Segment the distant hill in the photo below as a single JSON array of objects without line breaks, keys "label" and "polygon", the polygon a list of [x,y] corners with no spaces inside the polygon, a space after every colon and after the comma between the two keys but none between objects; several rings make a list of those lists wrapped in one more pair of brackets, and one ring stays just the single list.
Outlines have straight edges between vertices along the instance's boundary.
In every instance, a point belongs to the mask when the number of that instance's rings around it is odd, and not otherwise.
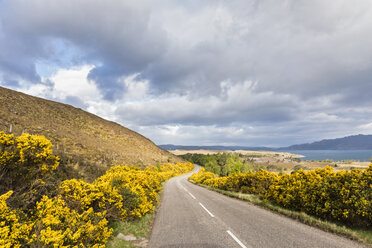
[{"label": "distant hill", "polygon": [[361,134],[357,135],[340,138],[332,139],[326,139],[319,141],[311,143],[299,144],[286,147],[277,148],[269,147],[260,147],[238,146],[188,146],[167,144],[165,145],[160,145],[162,148],[170,151],[179,149],[180,150],[222,150],[251,150],[255,151],[260,150],[272,151],[291,150],[372,150],[372,135],[364,135]]},{"label": "distant hill", "polygon": [[166,144],[164,145],[160,145],[158,146],[164,149],[170,151],[179,149],[180,150],[226,150],[233,150],[231,151],[240,150],[273,150],[273,148],[267,147],[257,147],[237,146],[192,146],[174,145],[170,144]]},{"label": "distant hill", "polygon": [[372,150],[372,135],[363,135],[359,134],[359,135],[350,136],[342,138],[330,139],[326,139],[319,141],[311,143],[302,144],[294,145],[287,147],[281,148],[278,150]]},{"label": "distant hill", "polygon": [[169,161],[174,162],[179,161],[179,158],[158,147],[148,139],[137,133],[116,123],[106,120],[82,110],[68,105],[31,96],[1,87],[0,88],[0,131],[11,132],[19,136],[22,132],[34,134],[43,135],[52,141],[54,146],[53,150],[64,159],[80,168],[80,171],[87,176],[97,174],[97,171],[103,171],[112,165],[125,164],[135,164],[140,163],[146,165]]}]

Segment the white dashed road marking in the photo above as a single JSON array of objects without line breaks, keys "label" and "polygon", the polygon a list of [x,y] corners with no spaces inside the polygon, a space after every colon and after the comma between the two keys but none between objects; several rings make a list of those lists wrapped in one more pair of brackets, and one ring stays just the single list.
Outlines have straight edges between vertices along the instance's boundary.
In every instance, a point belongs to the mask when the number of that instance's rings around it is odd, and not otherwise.
[{"label": "white dashed road marking", "polygon": [[231,231],[227,230],[227,232],[239,245],[243,248],[248,248],[232,233]]},{"label": "white dashed road marking", "polygon": [[203,204],[199,202],[199,203],[204,210],[212,217],[215,217]]},{"label": "white dashed road marking", "polygon": [[196,199],[196,197],[192,194],[189,192],[188,192],[190,196],[194,199]]}]

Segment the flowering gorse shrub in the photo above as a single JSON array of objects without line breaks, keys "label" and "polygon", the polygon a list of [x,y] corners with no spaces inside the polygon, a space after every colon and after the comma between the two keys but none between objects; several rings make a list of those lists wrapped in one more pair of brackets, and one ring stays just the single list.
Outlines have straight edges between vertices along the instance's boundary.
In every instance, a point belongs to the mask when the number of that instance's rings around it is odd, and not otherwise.
[{"label": "flowering gorse shrub", "polygon": [[140,218],[148,212],[152,212],[157,201],[157,194],[161,189],[162,183],[171,177],[191,171],[194,166],[190,163],[184,163],[170,164],[166,163],[157,167],[151,166],[141,171],[138,167],[121,165],[113,167],[102,176],[97,179],[93,184],[102,192],[110,191],[122,198],[121,203],[122,215],[122,219],[131,219]]},{"label": "flowering gorse shrub", "polygon": [[293,209],[306,212],[313,215],[327,219],[341,221],[363,226],[371,226],[372,222],[372,164],[366,170],[355,169],[350,171],[344,171],[334,172],[332,167],[307,171],[300,170],[288,175],[282,175],[275,184],[271,185],[269,189],[264,196],[280,205]]},{"label": "flowering gorse shrub", "polygon": [[[97,179],[94,183],[99,186],[103,190],[113,190],[119,194],[122,198],[122,205],[126,212],[125,217],[130,219],[143,217],[141,216],[152,210],[156,201],[157,191],[154,189],[152,181],[156,179],[152,173],[147,173],[139,168],[122,165],[113,167],[109,170],[104,175]],[[158,182],[160,186],[161,181]]]},{"label": "flowering gorse shrub", "polygon": [[13,134],[8,135],[3,132],[0,132],[0,176],[6,176],[6,174],[14,173],[23,179],[35,179],[35,176],[39,177],[44,174],[55,170],[59,164],[59,158],[52,154],[52,143],[43,136],[32,135],[25,133],[16,138]]},{"label": "flowering gorse shrub", "polygon": [[12,247],[16,247],[16,248],[20,247],[27,242],[28,236],[30,232],[32,225],[25,223],[20,223],[20,218],[17,212],[8,207],[6,201],[10,196],[14,192],[10,191],[0,196],[0,247],[8,248]]},{"label": "flowering gorse shrub", "polygon": [[106,187],[99,185],[88,183],[82,180],[72,179],[63,181],[60,187],[60,193],[62,197],[66,203],[70,208],[75,210],[80,213],[87,210],[91,208],[96,212],[99,212],[105,216],[109,221],[114,220],[124,219],[126,216],[126,212],[123,208],[122,201],[123,203],[123,198],[117,191],[110,187]]},{"label": "flowering gorse shrub", "polygon": [[[48,175],[54,175],[53,171],[59,166],[59,159],[51,153],[52,144],[45,137],[26,134],[17,137],[0,132],[0,195],[0,237],[0,247],[90,247],[103,248],[113,231],[108,228],[109,221],[120,220],[130,220],[141,217],[148,212],[152,212],[157,201],[157,193],[162,189],[162,183],[171,177],[191,171],[193,167],[192,163],[162,164],[155,166],[149,166],[142,170],[137,166],[130,166],[122,165],[113,167],[92,183],[74,179],[66,180],[54,186],[57,190],[51,195],[41,195],[42,192],[48,192],[48,187],[42,188]],[[33,204],[29,204],[24,208],[11,209],[8,202],[14,193],[8,188],[18,190],[18,202],[25,204],[25,196],[32,196]]]},{"label": "flowering gorse shrub", "polygon": [[305,212],[326,219],[339,221],[359,226],[372,226],[372,164],[366,170],[355,169],[350,171],[342,170],[334,173],[333,168],[329,167],[307,171],[299,170],[289,174],[280,175],[262,170],[257,172],[237,173],[224,177],[219,177],[202,169],[197,173],[193,174],[190,179],[196,182],[208,185],[220,189],[253,194],[257,194],[264,199],[269,200],[281,206],[295,210]]},{"label": "flowering gorse shrub", "polygon": [[209,185],[213,183],[213,179],[217,178],[218,176],[215,174],[211,172],[208,172],[204,169],[206,168],[202,168],[196,173],[195,173],[189,177],[189,179],[197,183],[205,183],[203,182],[207,181],[206,185],[207,184]]},{"label": "flowering gorse shrub", "polygon": [[108,239],[112,234],[112,230],[107,227],[108,222],[101,213],[95,213],[91,208],[85,211],[80,214],[66,207],[64,201],[59,197],[49,198],[45,195],[37,205],[34,214],[28,218],[20,217],[20,213],[9,208],[6,203],[6,199],[13,193],[10,191],[0,197],[0,247],[94,247],[104,247]]},{"label": "flowering gorse shrub", "polygon": [[66,206],[65,202],[59,196],[51,199],[46,196],[44,196],[40,202],[38,202],[35,212],[34,218],[36,219],[33,225],[32,233],[29,237],[28,244],[32,247],[70,247],[74,246],[83,247],[104,247],[108,239],[112,234],[112,230],[107,227],[108,221],[104,218],[102,213],[95,213],[92,208],[90,208],[80,214]]},{"label": "flowering gorse shrub", "polygon": [[15,191],[11,197],[12,206],[20,207],[22,204],[25,210],[26,209],[34,207],[37,201],[41,199],[42,195],[50,191],[53,186],[45,185],[45,182],[56,169],[59,165],[59,158],[52,154],[52,145],[50,141],[43,136],[31,135],[25,133],[17,137],[12,134],[5,134],[4,132],[0,132],[0,194],[6,193],[10,190]]}]

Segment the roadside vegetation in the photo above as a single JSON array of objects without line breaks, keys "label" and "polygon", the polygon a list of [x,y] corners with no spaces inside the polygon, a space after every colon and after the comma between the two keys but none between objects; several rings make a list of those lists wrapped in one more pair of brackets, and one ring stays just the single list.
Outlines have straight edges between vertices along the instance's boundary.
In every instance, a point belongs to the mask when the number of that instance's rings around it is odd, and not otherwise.
[{"label": "roadside vegetation", "polygon": [[241,172],[246,172],[252,168],[252,164],[242,160],[240,156],[236,154],[228,153],[218,153],[213,155],[209,154],[205,155],[201,154],[187,154],[180,156],[182,158],[195,164],[198,164],[206,168],[206,170],[218,175],[222,176],[226,176],[232,173]]},{"label": "roadside vegetation", "polygon": [[295,170],[310,170],[318,168],[323,168],[327,166],[333,167],[335,171],[342,170],[363,169],[368,167],[370,163],[351,160],[339,161],[334,161],[329,159],[325,160],[315,160],[309,161],[303,160],[297,155],[289,153],[265,151],[214,151],[203,150],[201,151],[178,151],[174,154],[180,153],[180,157],[186,160],[204,167],[209,171],[221,176],[225,176],[232,173],[241,172],[246,173],[248,170],[257,172],[261,169],[282,174],[289,173]]},{"label": "roadside vegetation", "polygon": [[[372,244],[372,165],[363,170],[361,169],[334,171],[332,167],[328,167],[305,171],[301,169],[293,171],[289,174],[282,174],[271,172],[265,170],[232,173],[227,176],[220,176],[203,168],[197,173],[193,174],[190,178],[193,182],[207,186],[215,190],[240,198],[245,198],[255,204],[262,205],[290,216],[302,219],[308,224],[317,223],[317,226],[353,237],[368,243]],[[314,216],[320,220],[314,221]],[[323,224],[318,224],[324,220]],[[328,222],[337,224],[329,224]],[[339,227],[340,223],[343,227]],[[343,231],[340,229],[347,229]]]},{"label": "roadside vegetation", "polygon": [[121,221],[132,222],[138,224],[142,218],[153,211],[158,200],[157,196],[162,187],[162,183],[171,177],[191,171],[194,166],[190,163],[180,163],[174,164],[166,163],[145,167],[121,165],[112,167],[101,176],[97,178],[90,183],[82,179],[64,178],[65,172],[59,157],[53,155],[52,144],[49,140],[42,136],[23,134],[17,137],[12,134],[6,134],[0,131],[0,247],[68,247],[72,246],[85,247],[105,247],[107,242],[113,233],[113,228],[119,228]]},{"label": "roadside vegetation", "polygon": [[213,191],[215,191],[224,195],[235,198],[252,203],[253,204],[280,214],[294,219],[306,224],[317,227],[323,230],[341,235],[361,242],[372,246],[372,229],[368,228],[364,228],[347,225],[333,221],[327,221],[313,216],[300,211],[291,210],[287,208],[282,207],[269,201],[265,200],[261,198],[257,195],[231,191],[223,190],[216,188],[203,184],[197,184],[199,185]]},{"label": "roadside vegetation", "polygon": [[[284,173],[292,170],[305,169],[308,167],[297,164],[300,159],[296,158],[289,158],[283,162],[283,157],[280,157],[279,154],[271,153],[267,154],[261,153],[247,153],[247,154],[228,152],[219,152],[214,154],[208,154],[188,153],[179,156],[182,158],[193,163],[198,164],[204,167],[207,171],[211,172],[220,176],[226,176],[231,174],[240,172],[245,173],[249,171],[258,171],[262,169],[270,171]],[[293,167],[287,166],[289,165]]]},{"label": "roadside vegetation", "polygon": [[[146,247],[151,230],[151,227],[155,218],[155,214],[156,213],[152,212],[147,214],[140,219],[133,221],[118,221],[110,223],[109,227],[113,229],[113,235],[108,241],[106,245],[107,248],[117,248]],[[136,238],[136,242],[121,239],[116,236],[120,233],[125,234],[130,234]]]}]

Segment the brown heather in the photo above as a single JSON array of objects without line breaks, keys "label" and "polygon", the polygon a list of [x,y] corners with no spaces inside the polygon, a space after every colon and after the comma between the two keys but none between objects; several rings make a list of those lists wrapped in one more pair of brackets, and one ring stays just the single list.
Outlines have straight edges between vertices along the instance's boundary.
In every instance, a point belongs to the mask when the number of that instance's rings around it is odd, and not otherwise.
[{"label": "brown heather", "polygon": [[0,131],[11,132],[18,136],[24,132],[32,134],[43,135],[53,143],[53,152],[60,157],[62,163],[69,167],[74,168],[76,173],[90,181],[104,173],[107,169],[113,165],[122,164],[130,164],[155,165],[158,163],[171,162],[180,162],[178,158],[166,151],[158,147],[147,138],[116,123],[106,120],[75,107],[68,105],[31,96],[1,87],[0,88]]}]

